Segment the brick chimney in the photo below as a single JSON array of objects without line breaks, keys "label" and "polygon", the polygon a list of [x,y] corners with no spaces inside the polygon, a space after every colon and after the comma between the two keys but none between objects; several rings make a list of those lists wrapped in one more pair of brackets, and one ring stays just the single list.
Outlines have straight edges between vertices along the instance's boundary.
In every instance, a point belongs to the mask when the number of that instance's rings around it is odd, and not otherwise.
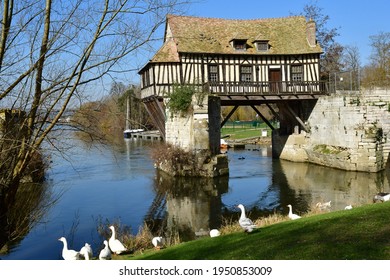
[{"label": "brick chimney", "polygon": [[306,34],[308,42],[310,47],[315,47],[317,42],[316,41],[316,23],[313,21],[315,20],[310,19],[306,24]]}]

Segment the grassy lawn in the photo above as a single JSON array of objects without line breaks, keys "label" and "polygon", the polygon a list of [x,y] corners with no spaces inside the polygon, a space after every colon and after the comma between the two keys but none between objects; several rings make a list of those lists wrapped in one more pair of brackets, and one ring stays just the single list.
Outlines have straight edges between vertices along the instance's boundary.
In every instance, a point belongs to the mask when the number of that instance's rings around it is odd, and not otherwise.
[{"label": "grassy lawn", "polygon": [[[226,139],[235,140],[248,138],[263,137],[262,133],[265,129],[267,132],[267,137],[270,137],[272,131],[265,122],[241,121],[236,121],[234,122],[227,122],[221,129],[221,137],[224,138],[224,136],[230,136]],[[273,127],[278,127],[278,123],[273,123]]]},{"label": "grassy lawn", "polygon": [[259,129],[239,129],[225,128],[227,129],[222,129],[221,134],[221,136],[228,135],[229,135],[229,138],[227,139],[239,139],[256,137],[260,137],[261,135],[261,130]]},{"label": "grassy lawn", "polygon": [[224,138],[224,136],[230,136],[226,139],[230,139],[232,140],[250,138],[258,137],[262,137],[262,132],[263,130],[267,130],[267,137],[270,137],[272,132],[270,128],[249,128],[243,127],[245,128],[239,128],[223,127],[221,130],[221,137]]},{"label": "grassy lawn", "polygon": [[150,250],[146,251],[141,255],[134,255],[121,256],[121,258],[128,259],[195,260],[201,259],[208,260],[257,260],[261,259],[270,260],[344,260],[348,259],[359,260],[385,260],[390,259],[390,202],[386,202],[358,207],[351,210],[345,210],[303,217],[298,220],[281,222],[260,228],[249,234],[242,232],[231,233],[214,238],[206,237],[198,240],[187,242],[158,251]]}]

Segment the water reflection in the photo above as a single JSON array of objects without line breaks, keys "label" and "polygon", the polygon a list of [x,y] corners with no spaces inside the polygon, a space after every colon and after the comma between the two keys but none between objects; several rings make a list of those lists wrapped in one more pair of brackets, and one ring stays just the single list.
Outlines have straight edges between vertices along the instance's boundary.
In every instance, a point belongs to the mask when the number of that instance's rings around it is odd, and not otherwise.
[{"label": "water reflection", "polygon": [[[321,202],[332,201],[332,211],[344,209],[348,205],[358,206],[372,203],[373,196],[379,192],[389,192],[389,182],[387,172],[372,173],[356,172],[349,172],[306,163],[297,163],[281,160],[274,163],[275,174],[283,174],[285,178],[286,183],[281,185],[281,195],[280,200],[282,205],[295,204],[297,209],[302,212],[306,212],[314,207],[316,203]],[[282,188],[284,184],[288,188]]]},{"label": "water reflection", "polygon": [[[221,224],[221,213],[222,205],[220,196],[228,191],[228,177],[210,178],[187,178],[173,177],[161,172],[157,172],[155,177],[156,197],[164,197],[166,212],[165,222],[166,226],[166,231],[171,232],[177,231],[180,235],[181,240],[185,241],[194,239],[200,236],[207,235],[210,229],[216,228],[220,228]],[[160,201],[160,199],[155,199],[155,201]]]},{"label": "water reflection", "polygon": [[[38,222],[43,222],[45,214],[54,204],[55,200],[48,188],[46,183],[21,183],[16,194],[16,196],[11,205],[1,205],[0,210],[0,253],[3,254],[7,253],[23,239]],[[6,191],[4,189],[3,196]]]},{"label": "water reflection", "polygon": [[[373,196],[380,191],[389,192],[389,186],[387,172],[373,173],[351,172],[305,163],[296,163],[288,161],[272,159],[269,146],[248,146],[243,150],[229,151],[230,176],[219,178],[176,178],[157,171],[155,179],[156,197],[151,209],[159,209],[158,213],[165,212],[164,216],[149,215],[146,220],[160,220],[160,227],[164,225],[167,232],[177,230],[183,240],[191,240],[202,235],[207,235],[209,230],[213,228],[220,228],[222,220],[235,221],[240,216],[235,206],[239,203],[243,203],[253,219],[276,213],[287,214],[287,205],[292,204],[296,212],[303,214],[313,209],[318,202],[332,201],[331,206],[328,211],[342,210],[347,205],[357,206],[372,203]],[[160,207],[156,207],[156,201],[160,201]]]},{"label": "water reflection", "polygon": [[[332,201],[331,211],[340,210],[350,203],[355,206],[371,203],[374,195],[380,191],[389,192],[388,171],[377,173],[348,172],[310,164],[289,162],[272,158],[270,146],[247,145],[244,150],[228,150],[230,175],[222,178],[176,178],[154,169],[149,150],[155,144],[148,141],[124,141],[122,147],[101,146],[97,147],[86,146],[81,142],[70,138],[68,145],[73,144],[73,152],[67,159],[53,156],[53,164],[49,174],[50,182],[34,187],[35,192],[24,190],[18,201],[6,215],[15,229],[22,224],[24,229],[11,238],[7,236],[7,241],[16,240],[15,246],[7,254],[0,257],[7,259],[59,259],[61,248],[58,238],[72,231],[73,248],[80,248],[87,242],[93,245],[96,252],[102,244],[102,237],[98,235],[96,217],[112,222],[117,220],[132,229],[132,233],[137,233],[139,228],[146,223],[153,232],[169,236],[174,232],[178,232],[182,241],[191,240],[207,234],[210,229],[219,228],[225,221],[238,222],[239,212],[235,205],[240,203],[244,204],[250,218],[254,219],[277,212],[287,215],[287,205],[292,204],[295,213],[302,214],[308,211],[318,202]],[[37,223],[31,220],[31,216],[40,217],[35,214],[36,209],[42,209],[46,216]],[[61,194],[60,200],[49,209],[38,207],[49,204],[52,194],[56,197]],[[73,227],[76,218],[78,227]],[[30,207],[25,199],[31,202]]]}]

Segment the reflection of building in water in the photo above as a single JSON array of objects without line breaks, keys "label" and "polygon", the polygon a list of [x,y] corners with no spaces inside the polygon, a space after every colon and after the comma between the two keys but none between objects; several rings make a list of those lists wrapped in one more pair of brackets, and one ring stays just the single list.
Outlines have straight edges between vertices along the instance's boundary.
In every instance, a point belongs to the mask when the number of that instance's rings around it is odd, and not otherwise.
[{"label": "reflection of building in water", "polygon": [[158,188],[158,192],[165,192],[166,212],[165,222],[167,227],[166,231],[179,233],[182,240],[191,240],[204,234],[208,234],[209,230],[213,228],[219,228],[221,224],[221,194],[228,191],[228,177],[208,178],[192,178],[172,177],[160,172],[157,180]]},{"label": "reflection of building in water", "polygon": [[379,192],[390,192],[388,178],[384,172],[372,173],[347,171],[320,166],[312,164],[302,163],[297,163],[281,160],[280,162],[281,168],[286,178],[289,188],[295,191],[295,195],[305,195],[308,207],[313,207],[316,203],[321,202],[332,201],[332,210],[341,210],[347,205],[357,205],[370,204],[375,194]]}]

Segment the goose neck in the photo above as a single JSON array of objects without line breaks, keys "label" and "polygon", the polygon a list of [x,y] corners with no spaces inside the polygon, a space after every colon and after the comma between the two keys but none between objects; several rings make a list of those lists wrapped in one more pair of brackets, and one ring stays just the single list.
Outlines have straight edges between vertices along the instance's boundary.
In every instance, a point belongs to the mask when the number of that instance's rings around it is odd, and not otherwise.
[{"label": "goose neck", "polygon": [[241,214],[240,219],[245,219],[246,217],[245,211],[242,209],[241,210]]},{"label": "goose neck", "polygon": [[62,240],[64,247],[65,248],[63,249],[68,250],[67,240],[65,239]]},{"label": "goose neck", "polygon": [[111,238],[113,239],[117,238],[116,237],[115,229],[113,228],[111,228],[112,232],[112,234]]}]

